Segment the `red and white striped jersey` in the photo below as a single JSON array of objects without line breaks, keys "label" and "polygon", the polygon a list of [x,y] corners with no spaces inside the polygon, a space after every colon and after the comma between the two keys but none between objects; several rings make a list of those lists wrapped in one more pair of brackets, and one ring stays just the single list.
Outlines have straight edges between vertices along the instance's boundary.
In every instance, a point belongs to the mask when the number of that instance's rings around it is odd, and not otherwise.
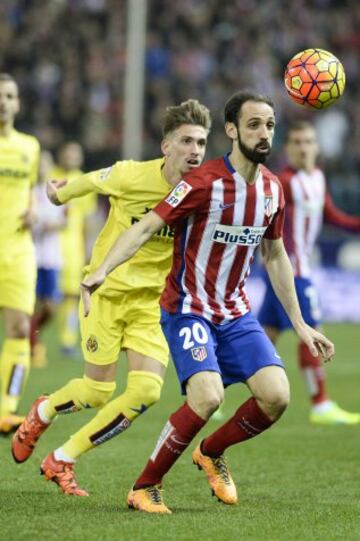
[{"label": "red and white striped jersey", "polygon": [[349,216],[336,208],[326,188],[326,183],[324,175],[320,169],[316,168],[309,174],[302,170],[297,171],[291,168],[287,168],[278,176],[283,186],[286,205],[285,222],[283,235],[285,246],[293,267],[295,276],[310,277],[310,257],[324,221],[341,228],[351,231],[360,231],[360,218]]},{"label": "red and white striped jersey", "polygon": [[254,184],[250,185],[236,172],[226,156],[208,162],[185,176],[169,195],[153,209],[168,225],[175,227],[175,242],[173,262],[160,303],[169,312],[191,313],[200,315],[217,324],[221,324],[243,315],[251,309],[244,287],[255,252],[263,237],[273,239],[281,238],[284,219],[284,199],[281,185],[276,177],[265,167],[261,166],[259,176]]}]

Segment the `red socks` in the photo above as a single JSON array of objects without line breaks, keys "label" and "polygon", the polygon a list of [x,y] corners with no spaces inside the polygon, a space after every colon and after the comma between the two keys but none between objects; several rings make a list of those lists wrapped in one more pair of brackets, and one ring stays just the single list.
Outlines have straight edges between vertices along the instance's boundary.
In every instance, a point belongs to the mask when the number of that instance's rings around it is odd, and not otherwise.
[{"label": "red socks", "polygon": [[161,483],[163,477],[180,456],[186,449],[195,436],[207,422],[197,415],[189,406],[186,402],[176,412],[171,415],[162,432],[159,438],[155,448],[144,470],[135,483],[134,488],[138,489]]},{"label": "red socks", "polygon": [[240,406],[233,417],[215,432],[204,440],[201,445],[202,452],[206,455],[214,458],[221,455],[228,447],[256,436],[271,426],[273,423],[257,404],[256,400],[252,397]]},{"label": "red socks", "polygon": [[[185,450],[196,435],[207,422],[201,418],[185,403],[169,419],[162,432],[151,457],[142,473],[134,485],[134,490],[161,483],[163,477]],[[212,457],[216,457],[222,454],[227,447],[254,437],[270,427],[273,423],[260,408],[254,398],[249,398],[236,412],[230,420],[202,442],[201,447],[203,453]]]},{"label": "red socks", "polygon": [[314,357],[308,348],[305,343],[300,343],[298,347],[298,356],[299,366],[304,376],[306,385],[313,405],[321,403],[329,399],[328,398],[325,387],[325,375],[320,356]]}]

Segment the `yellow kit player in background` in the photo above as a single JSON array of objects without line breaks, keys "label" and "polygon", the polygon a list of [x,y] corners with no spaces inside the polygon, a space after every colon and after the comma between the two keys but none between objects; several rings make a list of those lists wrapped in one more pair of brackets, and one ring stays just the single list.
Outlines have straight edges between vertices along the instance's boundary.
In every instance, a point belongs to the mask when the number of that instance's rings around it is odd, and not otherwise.
[{"label": "yellow kit player in background", "polygon": [[[86,363],[84,377],[72,380],[48,397],[39,397],[13,438],[12,453],[16,462],[23,462],[29,458],[39,437],[58,414],[74,412],[87,408],[101,407],[97,415],[62,446],[46,457],[40,467],[45,476],[59,485],[64,493],[85,496],[86,492],[77,485],[73,464],[80,455],[126,430],[138,416],[159,400],[165,371],[168,361],[168,348],[160,327],[160,314],[159,299],[172,261],[173,231],[166,226],[146,244],[130,262],[118,268],[94,295],[92,311],[86,319],[80,306],[82,349]],[[209,110],[195,100],[188,100],[181,105],[167,108],[163,123],[162,158],[144,162],[120,161],[108,168],[85,175],[71,183],[55,181],[48,183],[48,195],[56,205],[91,192],[109,195],[111,207],[107,221],[94,246],[88,272],[92,272],[100,263],[121,232],[127,229],[155,206],[178,182],[185,173],[200,165],[204,156],[210,124]],[[109,402],[115,390],[116,365],[120,350],[126,350],[129,371],[125,392]]]},{"label": "yellow kit player in background", "polygon": [[[60,277],[60,289],[63,295],[63,299],[60,309],[60,339],[62,354],[67,355],[74,355],[78,339],[78,317],[79,283],[82,278],[82,273],[86,260],[86,246],[89,218],[96,212],[97,202],[97,197],[95,193],[90,193],[82,197],[76,198],[69,201],[67,212],[67,225],[60,234],[63,264]],[[59,149],[57,166],[53,169],[50,178],[66,178],[69,183],[82,177],[83,153],[81,145],[76,142],[70,141],[63,144]]]},{"label": "yellow kit player in background", "polygon": [[33,312],[35,300],[36,268],[34,247],[29,229],[34,220],[33,197],[32,188],[37,178],[40,147],[35,137],[14,130],[14,120],[20,106],[17,83],[9,74],[0,73],[0,308],[3,312],[5,328],[5,339],[2,347],[0,368],[1,386],[0,417],[0,434],[7,434],[17,428],[24,418],[16,415],[20,398],[28,375],[30,363],[30,317]]}]

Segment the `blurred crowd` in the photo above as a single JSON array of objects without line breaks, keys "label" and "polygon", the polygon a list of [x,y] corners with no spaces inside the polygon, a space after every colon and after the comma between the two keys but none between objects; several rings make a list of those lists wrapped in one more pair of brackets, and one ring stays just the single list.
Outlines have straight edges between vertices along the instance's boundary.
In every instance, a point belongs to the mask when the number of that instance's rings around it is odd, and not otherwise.
[{"label": "blurred crowd", "polygon": [[[272,166],[281,166],[284,160],[281,148],[286,127],[294,118],[306,118],[315,122],[320,138],[323,162],[326,168],[332,193],[339,205],[354,213],[360,213],[360,72],[359,54],[360,48],[360,3],[349,0],[221,0],[181,0],[148,0],[144,141],[144,159],[159,155],[159,118],[165,106],[191,97],[198,98],[210,108],[215,118],[207,156],[217,155],[228,147],[224,137],[222,115],[224,100],[237,89],[245,87],[267,93],[274,98],[277,110],[278,128]],[[54,151],[65,140],[78,140],[84,145],[87,170],[103,166],[119,158],[122,134],[123,88],[125,66],[126,0],[12,0],[0,2],[0,67],[14,76],[21,87],[23,107],[18,123],[21,128],[38,136],[44,147]],[[297,52],[308,47],[320,47],[331,51],[344,63],[347,79],[345,94],[342,100],[327,111],[310,111],[290,102],[283,85],[283,71],[288,60]]]}]

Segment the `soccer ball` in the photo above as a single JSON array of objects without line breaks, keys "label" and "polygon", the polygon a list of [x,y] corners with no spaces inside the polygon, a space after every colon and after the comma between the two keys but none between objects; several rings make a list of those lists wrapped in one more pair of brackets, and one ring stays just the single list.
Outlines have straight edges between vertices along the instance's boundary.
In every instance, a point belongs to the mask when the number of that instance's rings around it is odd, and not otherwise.
[{"label": "soccer ball", "polygon": [[301,105],[307,105],[317,109],[325,108],[334,103],[343,94],[345,85],[345,74],[343,66],[337,58],[330,52],[320,49],[307,49],[295,55],[289,62],[285,70],[284,80],[287,91],[292,100]]}]

